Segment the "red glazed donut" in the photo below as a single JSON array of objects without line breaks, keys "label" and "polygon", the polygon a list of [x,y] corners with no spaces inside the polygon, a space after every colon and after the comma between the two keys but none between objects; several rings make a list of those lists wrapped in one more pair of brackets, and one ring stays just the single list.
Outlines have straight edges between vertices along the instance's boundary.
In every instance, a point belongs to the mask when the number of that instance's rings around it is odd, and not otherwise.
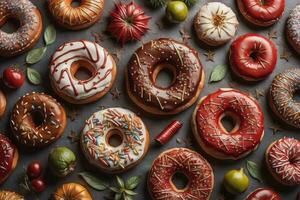
[{"label": "red glazed donut", "polygon": [[285,7],[285,0],[263,0],[265,1],[257,0],[237,0],[238,6],[241,13],[245,18],[246,20],[255,25],[262,26],[269,26],[277,22],[282,15],[284,11]]},{"label": "red glazed donut", "polygon": [[260,80],[266,78],[270,74],[271,74],[274,69],[276,65],[277,59],[277,49],[273,42],[266,38],[260,35],[256,34],[246,34],[237,38],[232,44],[230,50],[229,58],[232,70],[240,77],[244,79],[249,81],[253,81]]},{"label": "red glazed donut", "polygon": [[[201,99],[193,114],[192,123],[193,132],[199,144],[205,152],[214,157],[220,159],[231,159],[235,160],[245,156],[257,148],[264,135],[264,117],[258,102],[253,98],[237,90],[229,88],[223,88]],[[235,122],[235,126],[229,133],[222,125],[221,120],[227,116],[231,117]]]},{"label": "red glazed donut", "polygon": [[[187,199],[204,200],[209,200],[213,188],[214,182],[214,175],[211,167],[209,163],[199,154],[191,150],[184,148],[174,148],[160,154],[154,161],[151,168],[149,172],[148,181],[148,188],[151,196],[153,200],[183,200]],[[173,175],[178,172],[183,173],[188,179],[188,185],[183,189],[177,189],[172,180]]]},{"label": "red glazed donut", "polygon": [[281,197],[277,193],[270,189],[264,188],[259,188],[257,189],[250,194],[249,194],[245,200],[281,200]]},{"label": "red glazed donut", "polygon": [[296,139],[292,138],[288,138],[284,137],[272,143],[268,148],[266,152],[266,162],[269,170],[275,179],[281,183],[289,186],[300,185],[300,141]]}]

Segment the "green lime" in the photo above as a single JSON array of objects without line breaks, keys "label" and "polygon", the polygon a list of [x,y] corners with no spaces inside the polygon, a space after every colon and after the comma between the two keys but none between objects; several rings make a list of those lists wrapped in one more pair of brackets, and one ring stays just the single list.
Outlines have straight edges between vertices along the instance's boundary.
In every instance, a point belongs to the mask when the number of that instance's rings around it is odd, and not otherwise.
[{"label": "green lime", "polygon": [[244,192],[248,188],[249,184],[249,180],[247,176],[245,174],[242,168],[241,170],[231,170],[226,173],[224,177],[224,186],[227,191],[233,194],[236,194]]},{"label": "green lime", "polygon": [[188,12],[188,8],[184,2],[180,1],[169,1],[167,5],[166,12],[168,17],[170,21],[177,23],[184,21],[187,17]]}]

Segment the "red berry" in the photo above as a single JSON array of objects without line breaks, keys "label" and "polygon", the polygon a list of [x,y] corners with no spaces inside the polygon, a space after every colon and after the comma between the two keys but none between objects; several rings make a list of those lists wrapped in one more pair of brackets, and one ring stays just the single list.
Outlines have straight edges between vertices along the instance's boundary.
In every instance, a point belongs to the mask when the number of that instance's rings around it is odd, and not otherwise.
[{"label": "red berry", "polygon": [[38,161],[32,161],[27,167],[27,172],[26,172],[29,177],[29,178],[33,179],[31,178],[37,178],[41,176],[42,172],[42,166],[40,162]]},{"label": "red berry", "polygon": [[25,78],[24,74],[20,69],[13,67],[7,67],[3,72],[3,79],[4,83],[7,87],[12,88],[14,89],[19,88],[23,85]]},{"label": "red berry", "polygon": [[44,191],[46,187],[44,180],[40,178],[36,178],[38,179],[33,179],[31,182],[31,186],[34,191],[38,193],[40,193]]}]

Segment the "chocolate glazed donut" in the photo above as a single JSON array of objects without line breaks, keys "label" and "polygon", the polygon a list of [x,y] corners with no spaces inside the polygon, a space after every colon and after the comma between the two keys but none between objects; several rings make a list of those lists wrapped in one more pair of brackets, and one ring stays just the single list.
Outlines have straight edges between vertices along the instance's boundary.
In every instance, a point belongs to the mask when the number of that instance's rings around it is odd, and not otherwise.
[{"label": "chocolate glazed donut", "polygon": [[[129,96],[140,108],[149,113],[160,115],[169,115],[178,113],[186,109],[196,101],[204,84],[204,72],[197,53],[196,51],[181,43],[170,39],[160,38],[162,39],[153,40],[145,44],[136,51],[129,62],[126,77],[127,89]],[[170,71],[174,74],[174,79],[171,85],[167,88],[163,88],[155,85],[155,81],[158,74],[162,69],[166,69]]]}]

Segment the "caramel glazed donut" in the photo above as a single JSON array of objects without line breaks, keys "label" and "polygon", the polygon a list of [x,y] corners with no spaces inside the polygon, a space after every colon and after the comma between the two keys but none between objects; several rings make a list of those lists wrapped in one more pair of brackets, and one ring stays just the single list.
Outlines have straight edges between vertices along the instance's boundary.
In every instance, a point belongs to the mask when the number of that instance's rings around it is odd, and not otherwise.
[{"label": "caramel glazed donut", "polygon": [[[127,92],[133,102],[146,112],[159,115],[169,115],[178,113],[186,109],[196,101],[203,87],[205,78],[203,69],[196,51],[181,43],[170,39],[160,38],[162,39],[153,40],[145,44],[134,53],[128,65],[126,77]],[[174,74],[174,79],[171,85],[167,88],[162,88],[155,85],[155,81],[158,74],[163,69],[169,70]]]},{"label": "caramel glazed donut", "polygon": [[42,93],[38,93],[32,92],[33,93],[28,93],[19,99],[15,105],[12,111],[10,123],[11,129],[15,138],[22,146],[31,148],[40,148],[46,146],[60,138],[66,126],[66,114],[64,109],[55,99],[48,95]]},{"label": "caramel glazed donut", "polygon": [[[262,111],[257,101],[246,94],[234,89],[228,88],[222,88],[201,99],[192,116],[192,126],[193,132],[198,143],[206,153],[218,159],[227,159],[236,160],[246,156],[257,148],[263,138],[264,132],[264,119]],[[221,120],[227,116],[231,117],[234,120],[235,124],[234,128],[229,132],[223,127]]]},{"label": "caramel glazed donut", "polygon": [[[147,153],[149,144],[149,133],[141,119],[131,111],[121,108],[110,108],[95,113],[87,120],[81,136],[81,149],[89,162],[103,171],[109,173],[116,173],[123,172],[138,164]],[[121,144],[115,147],[115,146],[110,145],[109,141],[113,136],[117,136],[121,139]]]},{"label": "caramel glazed donut", "polygon": [[48,7],[51,14],[57,23],[66,28],[73,30],[78,30],[86,28],[92,25],[97,22],[100,18],[101,17],[104,6],[104,0],[81,0],[79,6],[75,7],[71,5],[73,1],[74,0],[49,0],[48,3]]},{"label": "caramel glazed donut", "polygon": [[0,55],[6,57],[15,56],[21,54],[26,51],[30,49],[38,40],[40,36],[42,29],[42,18],[40,13],[38,9],[28,0],[0,0],[0,26],[6,23],[9,19],[16,18],[20,22],[20,26],[16,32],[12,33],[7,33],[1,30],[0,31]]},{"label": "caramel glazed donut", "polygon": [[14,192],[9,191],[5,190],[1,190],[0,193],[0,200],[24,200],[26,199],[22,196]]},{"label": "caramel glazed donut", "polygon": [[[184,148],[173,148],[162,153],[155,159],[149,172],[148,177],[148,187],[150,195],[153,200],[186,200],[190,199],[201,200],[209,200],[213,188],[214,182],[214,176],[213,171],[209,163],[198,153],[188,149]],[[182,173],[188,178],[188,182],[187,186],[183,189],[177,189],[172,180],[173,175],[179,172]]]},{"label": "caramel glazed donut", "polygon": [[76,183],[66,183],[61,186],[57,188],[53,195],[51,200],[93,200],[92,196],[86,188],[80,184]]},{"label": "caramel glazed donut", "polygon": [[4,94],[2,90],[0,90],[0,118],[4,115],[6,108],[7,103],[5,94]]},{"label": "caramel glazed donut", "polygon": [[[68,42],[59,47],[52,57],[50,64],[50,79],[52,87],[57,94],[67,101],[74,104],[83,104],[92,102],[97,100],[106,94],[110,89],[115,81],[116,73],[116,65],[112,56],[104,48],[97,44],[98,43],[82,40],[77,41]],[[81,68],[84,68],[89,71],[92,75],[88,80],[80,80],[75,77],[76,72]]]}]

